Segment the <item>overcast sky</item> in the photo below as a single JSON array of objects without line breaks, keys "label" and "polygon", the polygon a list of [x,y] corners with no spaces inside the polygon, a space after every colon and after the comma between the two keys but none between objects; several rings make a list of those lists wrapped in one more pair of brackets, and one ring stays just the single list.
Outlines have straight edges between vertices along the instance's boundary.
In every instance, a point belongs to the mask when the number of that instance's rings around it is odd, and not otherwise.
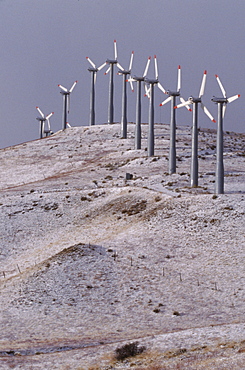
[{"label": "overcast sky", "polygon": [[[50,120],[53,132],[62,128],[62,98],[58,84],[70,88],[74,81],[79,80],[72,94],[69,121],[72,126],[88,125],[89,115],[90,73],[86,70],[89,66],[85,56],[89,56],[98,66],[107,59],[114,57],[113,40],[117,39],[118,53],[118,60],[123,67],[128,67],[131,50],[135,52],[132,74],[141,75],[144,70],[147,58],[156,54],[158,59],[159,80],[166,89],[176,89],[178,64],[182,67],[182,84],[181,95],[186,99],[191,95],[198,95],[204,69],[208,70],[206,89],[203,101],[217,121],[217,106],[211,102],[212,95],[222,96],[214,75],[218,74],[226,90],[228,97],[240,93],[241,98],[228,105],[224,122],[224,130],[245,132],[244,120],[245,74],[245,50],[244,46],[245,24],[245,4],[244,0],[94,0],[0,0],[0,37],[1,62],[0,79],[1,85],[0,94],[1,129],[0,148],[39,138],[36,105],[46,114],[54,111],[54,116]],[[107,123],[109,74],[105,76],[103,70],[97,75],[96,98],[96,124]],[[156,90],[155,99],[155,122],[170,123],[170,103],[160,108],[158,104],[168,96]],[[121,103],[122,77],[115,75],[115,121],[121,121]],[[192,115],[184,108],[177,110],[177,125],[192,125]],[[135,108],[136,92],[132,93],[128,88],[128,121],[135,121]],[[217,127],[199,110],[199,126],[204,127]],[[144,98],[142,105],[143,116],[141,121],[148,122],[148,99]],[[149,77],[154,77],[153,63],[150,64]]]}]

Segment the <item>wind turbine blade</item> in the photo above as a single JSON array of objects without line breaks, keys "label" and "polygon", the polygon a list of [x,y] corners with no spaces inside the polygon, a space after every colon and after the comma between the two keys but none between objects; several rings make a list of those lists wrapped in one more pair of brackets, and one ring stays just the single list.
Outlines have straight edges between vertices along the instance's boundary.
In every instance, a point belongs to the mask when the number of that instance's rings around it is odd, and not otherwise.
[{"label": "wind turbine blade", "polygon": [[178,93],[179,92],[181,88],[181,67],[179,64],[178,69],[178,73],[177,88]]},{"label": "wind turbine blade", "polygon": [[94,85],[96,83],[97,75],[97,73],[95,73],[94,76]]},{"label": "wind turbine blade", "polygon": [[227,99],[228,103],[232,102],[233,101],[240,97],[240,94],[236,94],[238,95],[235,95]]},{"label": "wind turbine blade", "polygon": [[170,96],[159,105],[162,106],[169,102],[170,100],[171,102],[172,97]]},{"label": "wind turbine blade", "polygon": [[222,117],[224,118],[226,110],[227,105],[225,104],[224,103],[222,110]]},{"label": "wind turbine blade", "polygon": [[180,104],[179,104],[173,108],[176,108],[174,109],[184,107],[189,105],[193,103],[192,102],[188,100],[189,101],[184,101]]},{"label": "wind turbine blade", "polygon": [[216,78],[219,85],[224,98],[226,98],[226,92],[220,80],[218,75],[215,75]]},{"label": "wind turbine blade", "polygon": [[96,66],[94,62],[92,62],[92,60],[88,57],[86,57],[87,61],[91,64],[93,68],[96,68]]},{"label": "wind turbine blade", "polygon": [[122,71],[126,71],[125,70],[117,61],[117,64],[116,64],[118,68]]},{"label": "wind turbine blade", "polygon": [[146,95],[149,99],[150,97],[150,85],[147,89],[147,85],[145,84],[144,83],[145,93],[145,97]]},{"label": "wind turbine blade", "polygon": [[[192,111],[192,110],[189,105],[188,103],[187,105],[183,105],[185,106],[187,110]],[[184,102],[186,101],[182,98],[184,97],[179,97],[182,104],[186,103]]]},{"label": "wind turbine blade", "polygon": [[77,83],[77,81],[75,81],[69,91],[71,93],[72,92],[74,88]]},{"label": "wind turbine blade", "polygon": [[207,115],[212,122],[216,122],[214,118],[208,110],[204,105],[205,104],[201,103],[201,107],[206,115]]},{"label": "wind turbine blade", "polygon": [[66,123],[67,127],[71,128],[71,126],[67,121]]},{"label": "wind turbine blade", "polygon": [[130,76],[128,80],[126,81],[130,83],[130,85],[132,92],[134,92],[133,81],[134,81],[131,76]]},{"label": "wind turbine blade", "polygon": [[149,57],[146,64],[145,70],[143,74],[143,78],[144,77],[146,76],[148,71],[151,58],[152,57]]},{"label": "wind turbine blade", "polygon": [[206,81],[207,73],[206,69],[204,72],[202,81],[199,94],[199,98],[201,98],[204,94],[205,87]]},{"label": "wind turbine blade", "polygon": [[47,120],[48,130],[51,131],[51,128],[49,119],[47,117]]},{"label": "wind turbine blade", "polygon": [[65,96],[67,97],[67,111],[69,115],[70,109],[70,95]]},{"label": "wind turbine blade", "polygon": [[160,90],[161,90],[165,95],[166,91],[162,85],[161,86],[160,82],[158,82],[157,85]]},{"label": "wind turbine blade", "polygon": [[59,84],[58,87],[63,90],[63,91],[68,92],[68,89]]},{"label": "wind turbine blade", "polygon": [[129,71],[131,71],[133,62],[134,55],[134,51],[132,51],[129,65]]},{"label": "wind turbine blade", "polygon": [[110,64],[109,66],[105,73],[104,72],[105,75],[109,73],[111,66]]},{"label": "wind turbine blade", "polygon": [[45,119],[49,120],[49,118],[55,113],[53,112],[51,113],[45,117],[47,118]]},{"label": "wind turbine blade", "polygon": [[43,118],[44,118],[44,114],[43,113],[39,107],[36,107],[36,108],[41,116]]},{"label": "wind turbine blade", "polygon": [[107,63],[106,62],[104,63],[96,69],[98,69],[99,72],[102,68],[104,68]]},{"label": "wind turbine blade", "polygon": [[117,44],[115,39],[114,41],[114,52],[115,60],[117,60]]},{"label": "wind turbine blade", "polygon": [[155,69],[155,77],[158,81],[158,68],[157,59],[156,55],[154,55],[154,59]]}]

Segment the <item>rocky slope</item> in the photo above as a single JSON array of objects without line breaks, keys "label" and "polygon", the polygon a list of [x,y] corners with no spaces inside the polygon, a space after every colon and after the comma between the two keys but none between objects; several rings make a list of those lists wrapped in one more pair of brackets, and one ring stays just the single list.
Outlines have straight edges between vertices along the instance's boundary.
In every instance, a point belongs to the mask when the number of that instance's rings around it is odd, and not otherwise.
[{"label": "rocky slope", "polygon": [[[128,124],[128,139],[120,139],[120,124],[72,128],[48,138],[0,150],[1,190],[0,223],[1,232],[0,369],[120,369],[124,368],[171,369],[179,368],[198,369],[240,369],[244,359],[244,302],[245,156],[244,148],[245,134],[225,133],[225,195],[214,196],[215,166],[215,131],[199,130],[199,187],[190,189],[190,175],[191,135],[190,128],[181,126],[177,130],[177,174],[168,175],[169,129],[168,125],[155,125],[155,157],[147,158],[147,125],[143,125],[142,150],[134,150],[134,124]],[[136,340],[146,347],[146,351],[137,357],[118,362],[113,358],[116,347]],[[131,173],[131,180],[126,180],[126,173]]]}]

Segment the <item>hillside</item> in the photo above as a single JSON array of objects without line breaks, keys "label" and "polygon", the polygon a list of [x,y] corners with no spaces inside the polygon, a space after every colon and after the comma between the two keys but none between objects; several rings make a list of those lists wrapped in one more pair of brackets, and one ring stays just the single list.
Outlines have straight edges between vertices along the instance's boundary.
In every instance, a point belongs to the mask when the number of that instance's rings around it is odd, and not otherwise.
[{"label": "hillside", "polygon": [[[199,133],[199,187],[190,189],[191,127],[180,126],[177,130],[177,174],[168,175],[169,125],[155,125],[155,157],[147,158],[147,125],[142,125],[143,137],[142,150],[134,150],[134,124],[128,124],[128,139],[120,139],[120,124],[89,127],[73,127],[47,138],[0,150],[0,192],[1,266],[0,285],[0,369],[168,369],[241,369],[245,359],[244,291],[245,199],[245,134],[224,133],[225,195],[214,196],[216,135],[214,130],[201,129]],[[115,349],[126,343],[136,341],[147,349],[140,355],[118,363],[113,358]],[[126,172],[132,175],[130,180],[126,180]]]}]

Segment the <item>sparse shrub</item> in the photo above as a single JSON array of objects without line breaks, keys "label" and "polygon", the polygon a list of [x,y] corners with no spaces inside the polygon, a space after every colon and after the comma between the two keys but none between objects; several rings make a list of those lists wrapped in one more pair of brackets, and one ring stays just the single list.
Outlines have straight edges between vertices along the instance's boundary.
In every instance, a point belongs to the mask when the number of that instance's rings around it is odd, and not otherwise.
[{"label": "sparse shrub", "polygon": [[123,346],[116,349],[115,352],[115,356],[116,360],[121,361],[129,357],[133,357],[139,354],[140,354],[146,350],[146,347],[144,346],[139,347],[138,344],[140,343],[136,342],[132,342],[124,345]]},{"label": "sparse shrub", "polygon": [[173,311],[173,315],[176,316],[180,316],[180,313],[177,311]]},{"label": "sparse shrub", "polygon": [[160,309],[158,308],[156,308],[154,309],[153,310],[154,313],[159,313],[160,311]]}]

